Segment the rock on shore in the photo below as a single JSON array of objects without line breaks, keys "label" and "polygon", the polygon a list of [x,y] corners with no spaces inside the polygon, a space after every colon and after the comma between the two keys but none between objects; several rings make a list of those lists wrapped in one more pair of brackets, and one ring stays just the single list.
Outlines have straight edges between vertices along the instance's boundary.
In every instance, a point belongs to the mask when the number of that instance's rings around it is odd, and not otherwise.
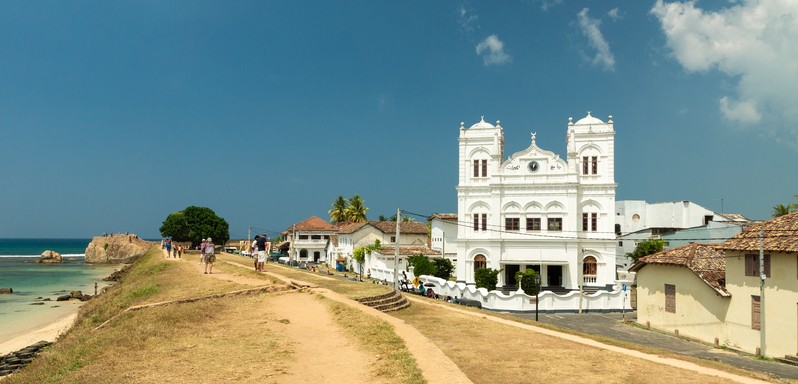
[{"label": "rock on shore", "polygon": [[60,253],[50,250],[46,250],[41,254],[40,259],[35,261],[39,263],[60,263],[64,262],[64,261]]},{"label": "rock on shore", "polygon": [[85,251],[85,263],[98,263],[121,264],[131,263],[144,254],[154,244],[141,239],[136,234],[117,234],[109,236],[99,236],[92,239]]}]

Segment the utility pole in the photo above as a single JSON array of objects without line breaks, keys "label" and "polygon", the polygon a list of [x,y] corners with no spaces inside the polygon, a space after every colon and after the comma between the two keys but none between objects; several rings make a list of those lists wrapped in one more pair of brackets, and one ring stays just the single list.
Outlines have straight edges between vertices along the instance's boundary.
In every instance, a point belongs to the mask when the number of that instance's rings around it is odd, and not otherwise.
[{"label": "utility pole", "polygon": [[250,226],[248,227],[247,244],[251,244],[250,240],[251,238],[251,231],[252,227]]},{"label": "utility pole", "polygon": [[401,219],[400,214],[400,210],[401,209],[397,208],[396,223],[396,228],[395,251],[395,255],[393,273],[393,284],[395,289],[397,288],[398,278],[398,263],[399,257],[400,251],[399,253],[400,235],[400,225]]},{"label": "utility pole", "polygon": [[765,328],[766,330],[765,311],[765,283],[766,275],[764,259],[764,230],[760,230],[759,239],[759,258],[760,280],[760,303],[759,307],[760,337],[760,355],[765,357],[766,347],[766,335]]}]

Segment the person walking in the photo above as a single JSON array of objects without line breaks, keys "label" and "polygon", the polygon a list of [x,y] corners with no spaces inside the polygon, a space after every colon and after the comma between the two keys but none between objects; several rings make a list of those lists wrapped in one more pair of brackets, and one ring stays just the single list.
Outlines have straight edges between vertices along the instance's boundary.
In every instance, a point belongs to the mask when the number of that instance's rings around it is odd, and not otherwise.
[{"label": "person walking", "polygon": [[203,238],[200,244],[199,251],[200,249],[200,258],[199,263],[202,264],[204,263],[205,257],[205,250],[206,240],[207,239]]},{"label": "person walking", "polygon": [[258,251],[256,271],[265,272],[264,267],[266,259],[266,251],[267,247],[266,240],[266,236],[256,236],[257,247]]},{"label": "person walking", "polygon": [[172,243],[171,245],[171,240],[167,239],[166,242],[165,246],[166,252],[166,257],[169,258],[171,250]]},{"label": "person walking", "polygon": [[213,265],[216,259],[215,254],[215,245],[210,237],[206,241],[203,250],[204,250],[205,270],[205,274],[212,274]]},{"label": "person walking", "polygon": [[184,247],[181,245],[179,245],[178,248],[178,257],[181,258],[182,258],[182,254],[184,250]]},{"label": "person walking", "polygon": [[259,242],[260,236],[256,235],[250,247],[250,255],[253,259],[253,264],[256,271],[258,270],[257,246],[257,244],[258,240]]}]

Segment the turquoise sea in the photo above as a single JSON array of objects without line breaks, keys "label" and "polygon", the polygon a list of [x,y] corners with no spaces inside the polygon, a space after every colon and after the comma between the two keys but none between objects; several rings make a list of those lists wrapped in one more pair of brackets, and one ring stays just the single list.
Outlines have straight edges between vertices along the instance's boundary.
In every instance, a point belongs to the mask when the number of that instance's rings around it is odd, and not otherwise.
[{"label": "turquoise sea", "polygon": [[[13,294],[0,294],[0,332],[0,343],[23,333],[40,328],[58,319],[75,312],[80,305],[78,301],[56,302],[55,299],[66,292],[78,290],[88,294],[94,294],[94,284],[101,288],[109,284],[101,280],[120,266],[83,264],[85,250],[91,239],[0,239],[0,288],[13,288]],[[32,263],[44,250],[51,250],[61,253],[67,260],[64,264],[44,264]],[[51,298],[43,305],[32,304],[46,298]]]}]

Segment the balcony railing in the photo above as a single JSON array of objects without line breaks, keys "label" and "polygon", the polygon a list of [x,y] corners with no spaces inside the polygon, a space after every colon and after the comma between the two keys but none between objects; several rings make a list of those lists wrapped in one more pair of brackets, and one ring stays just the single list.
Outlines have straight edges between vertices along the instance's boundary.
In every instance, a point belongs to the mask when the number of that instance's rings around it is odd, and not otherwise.
[{"label": "balcony railing", "polygon": [[595,275],[584,275],[583,278],[583,284],[595,284],[597,281],[597,276]]}]

